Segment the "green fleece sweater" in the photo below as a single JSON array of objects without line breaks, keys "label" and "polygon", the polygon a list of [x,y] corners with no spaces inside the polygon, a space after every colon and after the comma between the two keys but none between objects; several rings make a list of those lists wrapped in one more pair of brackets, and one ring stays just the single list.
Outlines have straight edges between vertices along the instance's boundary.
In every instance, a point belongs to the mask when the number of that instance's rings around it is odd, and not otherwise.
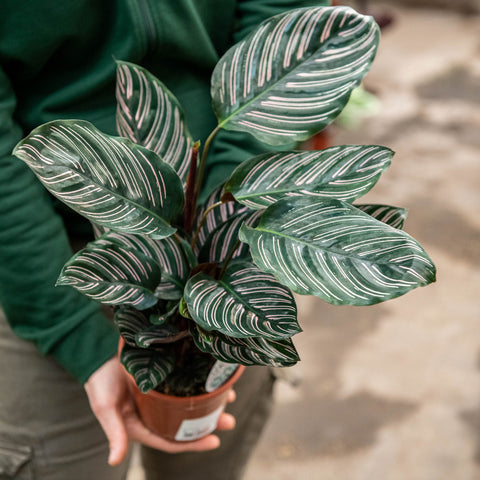
[{"label": "green fleece sweater", "polygon": [[[311,5],[327,4],[327,1],[279,0],[69,0],[2,0],[0,6],[0,303],[12,328],[19,337],[34,342],[41,353],[52,355],[81,382],[85,382],[92,373],[117,351],[118,334],[96,304],[69,287],[53,287],[61,269],[72,254],[69,238],[81,236],[83,220],[55,202],[24,163],[11,155],[12,147],[36,126],[55,119],[72,118],[89,120],[105,133],[115,134],[115,58],[136,63],[148,69],[170,88],[183,105],[190,131],[196,139],[204,140],[216,124],[210,105],[210,76],[214,66],[226,49],[244,36],[263,19],[288,9]],[[207,174],[207,190],[219,184],[240,161],[262,150],[262,146],[246,136],[222,131],[215,143]]]}]

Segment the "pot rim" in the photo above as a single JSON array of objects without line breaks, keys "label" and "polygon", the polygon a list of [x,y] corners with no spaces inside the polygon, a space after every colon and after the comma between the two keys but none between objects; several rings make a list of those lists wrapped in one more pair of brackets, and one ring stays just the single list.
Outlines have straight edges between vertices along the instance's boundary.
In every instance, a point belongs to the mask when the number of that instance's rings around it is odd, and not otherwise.
[{"label": "pot rim", "polygon": [[212,392],[197,395],[181,397],[158,392],[154,390],[144,393],[139,390],[133,377],[125,370],[126,373],[130,381],[139,394],[165,400],[178,403],[186,403],[190,404],[194,401],[200,401],[219,396],[233,386],[233,385],[239,378],[245,369],[244,365],[239,365],[235,371],[226,382]]},{"label": "pot rim", "polygon": [[[182,403],[191,403],[193,399],[198,399],[199,401],[217,396],[223,393],[230,388],[239,378],[246,368],[244,365],[239,364],[235,371],[221,386],[214,390],[214,391],[198,395],[179,397],[158,392],[154,390],[144,393],[140,391],[132,375],[124,368],[124,371],[130,382],[137,391],[138,394],[149,396],[156,398],[165,400],[168,399],[175,402]],[[125,341],[120,335],[119,342],[118,355],[120,355],[121,350],[125,342]]]}]

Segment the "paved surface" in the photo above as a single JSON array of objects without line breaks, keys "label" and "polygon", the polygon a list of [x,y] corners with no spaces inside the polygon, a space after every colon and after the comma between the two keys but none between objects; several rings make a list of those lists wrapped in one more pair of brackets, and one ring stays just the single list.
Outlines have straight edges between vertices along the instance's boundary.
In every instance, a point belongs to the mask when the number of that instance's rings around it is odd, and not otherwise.
[{"label": "paved surface", "polygon": [[[393,163],[373,191],[361,200],[404,206],[410,210],[405,229],[425,246],[438,268],[438,281],[434,285],[414,291],[401,298],[373,307],[334,307],[312,297],[298,297],[300,320],[305,333],[298,335],[296,345],[303,360],[289,372],[302,380],[296,389],[283,382],[276,387],[277,403],[272,419],[248,468],[245,480],[480,480],[480,63],[480,17],[459,15],[451,11],[408,9],[393,9],[397,22],[384,32],[379,53],[367,82],[368,87],[375,90],[382,104],[380,112],[354,131],[336,130],[334,143],[374,143],[388,146],[397,152]],[[141,469],[135,468],[128,480],[141,480]]]}]

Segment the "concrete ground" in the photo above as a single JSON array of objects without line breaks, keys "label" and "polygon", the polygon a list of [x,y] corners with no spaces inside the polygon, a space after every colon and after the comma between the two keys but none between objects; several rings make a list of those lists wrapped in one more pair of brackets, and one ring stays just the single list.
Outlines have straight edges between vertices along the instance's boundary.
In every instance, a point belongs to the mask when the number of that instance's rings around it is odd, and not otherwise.
[{"label": "concrete ground", "polygon": [[[405,230],[422,243],[438,267],[438,283],[414,291],[398,299],[372,307],[335,307],[311,297],[297,297],[303,332],[295,338],[302,361],[288,372],[302,381],[296,389],[285,382],[277,383],[275,411],[247,470],[246,480],[480,480],[480,79],[480,16],[467,16],[444,10],[386,7],[378,2],[369,3],[395,13],[395,24],[384,32],[377,58],[366,82],[367,87],[375,91],[381,102],[381,110],[355,130],[336,129],[334,143],[373,143],[388,146],[397,152],[392,165],[374,189],[361,201],[405,206],[410,210]],[[134,467],[128,480],[140,480],[142,475],[140,467]]]}]

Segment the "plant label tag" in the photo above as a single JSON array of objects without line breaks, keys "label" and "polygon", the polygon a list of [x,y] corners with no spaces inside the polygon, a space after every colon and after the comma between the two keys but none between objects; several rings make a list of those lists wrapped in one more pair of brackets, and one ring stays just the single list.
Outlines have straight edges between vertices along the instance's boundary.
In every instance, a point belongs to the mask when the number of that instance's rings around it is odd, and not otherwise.
[{"label": "plant label tag", "polygon": [[238,364],[227,363],[217,360],[210,371],[205,384],[205,390],[209,393],[215,390],[225,383],[230,377],[234,373],[238,366]]},{"label": "plant label tag", "polygon": [[176,434],[175,439],[177,441],[192,441],[201,438],[215,430],[219,417],[225,408],[221,406],[209,415],[194,419],[187,419],[183,420]]}]

